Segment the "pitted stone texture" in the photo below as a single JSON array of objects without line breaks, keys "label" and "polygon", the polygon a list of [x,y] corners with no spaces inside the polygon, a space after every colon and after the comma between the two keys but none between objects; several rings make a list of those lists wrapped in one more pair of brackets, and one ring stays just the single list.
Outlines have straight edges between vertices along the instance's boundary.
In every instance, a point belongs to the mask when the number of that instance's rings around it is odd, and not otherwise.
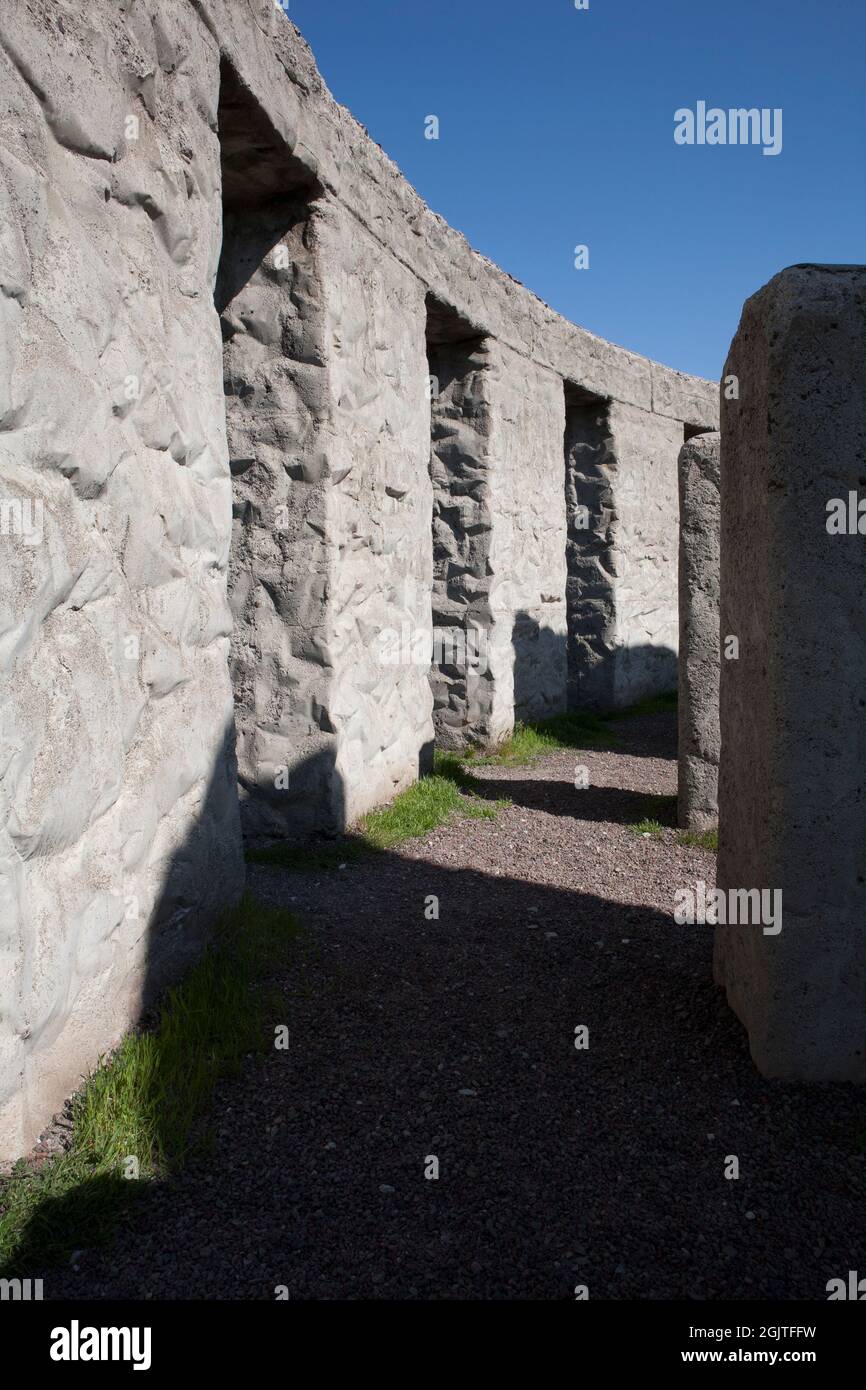
[{"label": "pitted stone texture", "polygon": [[579,398],[570,384],[566,388],[566,492],[568,508],[569,630],[568,702],[571,709],[617,710],[675,687],[678,634],[677,603],[677,541],[672,523],[677,503],[676,461],[682,441],[682,425],[621,403]]},{"label": "pitted stone texture", "polygon": [[[564,684],[563,378],[620,403],[647,427],[651,476],[656,432],[717,423],[715,387],[667,370],[565,322],[433,214],[351,116],[331,99],[298,32],[267,0],[33,0],[0,7],[0,83],[5,119],[0,137],[0,320],[0,477],[9,504],[44,504],[44,539],[3,536],[0,572],[3,960],[0,1000],[0,1123],[4,1153],[20,1152],[73,1084],[135,1016],[140,996],[178,972],[218,907],[236,898],[242,880],[227,658],[232,627],[226,592],[231,506],[220,333],[212,296],[221,247],[220,76],[232,72],[271,132],[254,170],[257,198],[296,198],[300,179],[316,196],[284,230],[292,267],[278,267],[265,246],[243,294],[251,312],[237,323],[225,358],[229,373],[272,395],[257,432],[233,393],[229,405],[237,484],[232,596],[238,620],[234,646],[245,797],[285,765],[293,814],[340,826],[413,780],[432,743],[431,692],[423,663],[382,664],[382,631],[430,625],[432,573],[425,303],[431,292],[491,341],[502,392],[493,424],[502,479],[500,518],[492,517],[490,597],[493,738],[523,718],[556,711]],[[659,629],[657,567],[636,563],[621,601],[623,634]],[[282,827],[287,804],[271,798],[251,813],[261,831]],[[229,184],[245,172],[236,130],[226,148]],[[268,522],[286,498],[288,533]],[[514,645],[524,649],[515,689]]]},{"label": "pitted stone texture", "polygon": [[614,586],[616,563],[616,500],[618,481],[609,416],[610,402],[580,391],[565,383],[565,455],[567,606],[568,648],[567,659],[568,709],[612,708],[616,643],[616,608]]},{"label": "pitted stone texture", "polygon": [[772,936],[753,926],[716,927],[716,974],[749,1033],[752,1057],[768,1076],[815,1081],[866,1081],[866,753],[864,745],[864,614],[866,610],[866,553],[862,535],[829,535],[827,502],[863,496],[866,485],[866,267],[805,266],[787,268],[746,303],[724,373],[739,378],[739,400],[723,400],[721,463],[721,633],[739,637],[739,659],[721,661],[720,700],[721,725],[719,887],[782,890],[782,931]]},{"label": "pitted stone texture", "polygon": [[[332,397],[326,446],[330,481],[326,494],[326,533],[329,561],[330,646],[322,657],[331,671],[330,720],[336,731],[336,771],[346,825],[409,785],[432,757],[433,731],[429,662],[398,640],[403,633],[430,632],[433,572],[432,551],[432,499],[425,293],[415,277],[393,258],[382,257],[378,243],[336,204],[328,200],[319,230],[325,306],[325,337]],[[398,642],[398,661],[389,658],[395,638]]]},{"label": "pitted stone texture", "polygon": [[492,617],[490,605],[491,569],[490,559],[494,506],[491,484],[491,374],[489,355],[482,339],[453,342],[427,342],[431,377],[431,477],[433,488],[433,664],[431,670],[436,741],[440,747],[455,749],[491,743],[494,692],[487,650]]},{"label": "pitted stone texture", "polygon": [[35,0],[0,12],[0,75],[4,116],[0,137],[0,318],[0,498],[42,504],[41,537],[0,530],[0,1155],[21,1154],[83,1074],[137,1016],[142,994],[151,995],[192,957],[213,914],[238,896],[243,878],[234,776],[231,694],[226,665],[230,627],[226,590],[231,495],[223,425],[221,346],[211,295],[220,239],[218,147],[213,127],[218,80],[218,50],[190,6],[134,7]]},{"label": "pitted stone texture", "polygon": [[437,742],[446,747],[496,744],[512,732],[515,720],[543,719],[566,708],[565,567],[561,381],[545,369],[532,369],[498,343],[471,341],[437,346],[430,353],[431,368],[438,374],[440,394],[432,403],[434,510],[434,622],[466,628],[468,660],[464,669],[448,664],[434,671],[433,687],[440,699],[436,716]]},{"label": "pitted stone texture", "polygon": [[681,827],[702,833],[715,825],[718,817],[719,713],[719,476],[720,436],[717,431],[697,436],[683,446],[679,458],[680,531],[679,566],[679,690],[678,819]]},{"label": "pitted stone texture", "polygon": [[330,620],[326,508],[329,471],[326,443],[330,400],[324,348],[324,311],[315,227],[305,203],[280,200],[259,207],[231,209],[227,214],[217,298],[225,343],[226,418],[234,491],[234,531],[230,571],[230,591],[234,620],[231,665],[235,702],[241,810],[245,833],[252,839],[315,830],[342,829],[341,799],[335,784],[335,731],[330,716]]}]

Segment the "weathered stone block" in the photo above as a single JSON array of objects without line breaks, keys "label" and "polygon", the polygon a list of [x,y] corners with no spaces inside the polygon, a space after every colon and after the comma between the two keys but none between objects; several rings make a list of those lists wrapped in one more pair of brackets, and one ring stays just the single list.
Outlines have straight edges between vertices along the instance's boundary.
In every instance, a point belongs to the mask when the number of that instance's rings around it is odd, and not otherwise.
[{"label": "weathered stone block", "polygon": [[[0,224],[4,249],[0,303],[0,905],[0,1158],[20,1155],[101,1054],[135,1021],[144,1002],[193,959],[215,915],[239,896],[244,875],[235,783],[226,575],[231,515],[219,331],[211,294],[220,236],[218,144],[198,97],[218,90],[219,52],[190,6],[174,6],[163,30],[184,54],[183,72],[167,78],[144,5],[127,25],[129,7],[35,4],[4,7],[0,23]],[[38,523],[23,529],[3,504],[19,500]]]},{"label": "weathered stone block", "polygon": [[724,373],[738,378],[739,400],[722,400],[721,487],[721,633],[739,640],[739,658],[721,661],[718,885],[724,890],[762,888],[782,892],[782,931],[768,935],[759,924],[716,928],[716,973],[732,1006],[747,1027],[754,1061],[766,1075],[815,1081],[866,1081],[866,748],[864,742],[866,647],[866,547],[857,527],[836,535],[827,509],[833,502],[866,496],[866,267],[801,265],[784,270],[746,303]]},{"label": "weathered stone block", "polygon": [[[383,636],[430,628],[433,598],[433,496],[425,328],[431,294],[486,343],[490,420],[464,419],[456,431],[439,516],[454,545],[442,612],[489,624],[489,667],[447,710],[458,739],[474,726],[495,742],[520,718],[561,710],[565,691],[564,379],[610,401],[621,469],[611,697],[616,703],[659,686],[658,644],[670,620],[671,444],[685,422],[714,424],[715,390],[567,323],[427,209],[393,164],[328,92],[300,35],[270,0],[27,1],[0,14],[0,666],[0,1151],[20,1153],[79,1077],[136,1017],[142,1003],[190,960],[216,912],[237,898],[243,879],[235,766],[235,716],[244,818],[254,836],[339,828],[409,784],[427,762],[433,735],[431,685],[423,659],[383,662]],[[479,434],[488,439],[487,487],[474,468]]]},{"label": "weathered stone block", "polygon": [[564,413],[562,381],[551,372],[497,344],[494,349],[495,381],[492,391],[493,455],[495,460],[489,500],[492,515],[490,675],[494,685],[492,723],[495,738],[509,734],[516,720],[541,720],[565,710],[567,677],[566,564],[565,546],[566,514],[563,447]]},{"label": "weathered stone block", "polygon": [[719,715],[719,474],[720,434],[714,432],[699,435],[684,445],[679,456],[680,535],[679,548],[679,703],[678,819],[681,827],[702,832],[716,825],[718,814]]}]

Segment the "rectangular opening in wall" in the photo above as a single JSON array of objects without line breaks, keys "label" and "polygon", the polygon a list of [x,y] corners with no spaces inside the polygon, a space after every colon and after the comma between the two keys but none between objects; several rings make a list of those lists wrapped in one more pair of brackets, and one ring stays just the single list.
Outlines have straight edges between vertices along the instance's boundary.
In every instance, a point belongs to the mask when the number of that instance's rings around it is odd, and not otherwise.
[{"label": "rectangular opening in wall", "polygon": [[566,513],[567,709],[572,710],[611,707],[613,691],[613,661],[616,617],[613,579],[614,509],[612,481],[616,466],[610,424],[610,400],[565,381],[565,434],[564,438]]},{"label": "rectangular opening in wall", "polygon": [[328,580],[318,426],[324,385],[324,315],[314,227],[315,199],[322,193],[311,173],[296,159],[229,64],[222,63],[218,123],[222,172],[223,238],[214,296],[222,331],[227,440],[233,485],[233,533],[228,588],[234,620],[230,662],[234,692],[240,795],[245,833],[256,838],[330,826],[334,818],[334,760],[323,665],[316,648]]},{"label": "rectangular opening in wall", "polygon": [[437,746],[453,749],[487,741],[492,701],[487,653],[490,622],[490,560],[491,516],[489,501],[489,480],[491,419],[488,395],[489,361],[485,339],[454,310],[430,296],[427,300],[427,351],[430,379],[431,429],[430,473],[433,491],[432,541],[433,555],[432,629],[433,651],[430,679],[434,700],[434,722]]}]

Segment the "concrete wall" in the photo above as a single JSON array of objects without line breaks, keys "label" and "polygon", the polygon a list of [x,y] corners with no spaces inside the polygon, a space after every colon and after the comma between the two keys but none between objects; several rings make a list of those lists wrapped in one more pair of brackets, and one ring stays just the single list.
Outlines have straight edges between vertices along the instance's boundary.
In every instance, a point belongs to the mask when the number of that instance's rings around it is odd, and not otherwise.
[{"label": "concrete wall", "polygon": [[683,439],[684,425],[625,403],[592,395],[566,382],[566,457],[568,605],[568,706],[573,709],[619,710],[649,696],[674,689],[677,679],[677,553],[671,526],[677,495],[676,459]]},{"label": "concrete wall", "polygon": [[[764,889],[782,893],[781,931],[766,932],[761,924],[720,925],[716,930],[716,973],[748,1031],[753,1059],[767,1076],[809,1080],[866,1080],[866,755],[863,678],[866,553],[856,511],[866,485],[866,416],[863,387],[866,365],[866,267],[796,266],[781,273],[746,303],[725,371],[739,380],[739,398],[723,401],[721,461],[721,632],[739,638],[739,657],[721,662],[718,886],[727,894],[736,889]],[[854,497],[854,528],[837,535],[829,527],[828,503],[839,498],[846,514]]]},{"label": "concrete wall", "polygon": [[211,292],[220,249],[220,160],[215,128],[219,78],[218,51],[191,6],[162,7],[156,24],[145,7],[5,5],[0,13],[0,85],[4,115],[0,135],[0,497],[29,497],[45,510],[41,539],[0,535],[0,1144],[4,1156],[22,1152],[84,1071],[136,1016],[142,991],[152,992],[188,960],[213,912],[237,897],[242,881],[228,658],[231,621],[226,592],[232,501],[224,424],[221,339]]},{"label": "concrete wall", "polygon": [[335,203],[328,203],[324,234],[326,267],[327,337],[333,406],[330,422],[327,542],[331,556],[329,604],[333,648],[328,657],[333,671],[330,719],[337,731],[336,770],[343,797],[344,825],[415,780],[433,742],[432,700],[427,667],[413,660],[382,664],[380,638],[385,631],[429,629],[432,585],[432,486],[429,473],[430,405],[427,398],[426,311],[424,288],[395,258],[383,258],[376,242]]},{"label": "concrete wall", "polygon": [[612,586],[615,609],[615,647],[613,655],[613,708],[623,708],[649,696],[676,688],[678,638],[676,521],[678,506],[677,459],[683,440],[683,423],[616,401],[610,412],[613,451],[617,461],[613,500],[616,523],[616,538]]},{"label": "concrete wall", "polygon": [[190,958],[215,911],[238,896],[242,875],[229,658],[234,679],[243,817],[252,836],[338,828],[412,780],[431,753],[433,697],[423,663],[382,663],[381,633],[430,624],[433,580],[430,410],[425,339],[430,295],[488,342],[491,366],[489,734],[506,734],[514,717],[561,709],[565,694],[565,380],[610,401],[620,474],[615,484],[624,542],[646,548],[651,564],[627,563],[617,609],[615,701],[648,687],[631,669],[634,642],[667,642],[670,588],[659,554],[674,554],[675,443],[686,424],[716,425],[716,389],[610,344],[564,321],[435,216],[347,112],[331,99],[299,34],[269,0],[32,1],[0,11],[0,239],[0,491],[4,500],[44,505],[44,536],[0,535],[1,972],[0,1119],[5,1154],[25,1148],[51,1109],[136,1015],[141,1001]]},{"label": "concrete wall", "polygon": [[433,693],[436,742],[445,749],[487,744],[491,741],[494,686],[488,656],[491,626],[491,549],[494,495],[491,388],[494,374],[484,338],[466,337],[466,325],[428,305],[428,358],[431,386],[431,440],[430,469],[433,492],[432,538],[433,554],[432,626],[434,636],[430,677]]},{"label": "concrete wall", "polygon": [[554,373],[496,344],[497,372],[494,390],[494,452],[496,459],[492,496],[493,524],[491,605],[495,624],[490,659],[496,687],[496,730],[500,737],[512,730],[514,720],[545,718],[566,708],[566,601],[564,417],[562,381]]},{"label": "concrete wall", "polygon": [[308,210],[302,203],[281,202],[262,209],[248,205],[227,211],[216,299],[223,327],[227,430],[234,495],[234,521],[229,587],[234,623],[230,668],[235,695],[239,781],[244,828],[251,838],[340,819],[333,805],[334,732],[327,717],[332,672],[327,662],[329,565],[326,535],[325,421],[328,415],[330,382],[324,363],[324,303],[318,267],[318,237]]}]

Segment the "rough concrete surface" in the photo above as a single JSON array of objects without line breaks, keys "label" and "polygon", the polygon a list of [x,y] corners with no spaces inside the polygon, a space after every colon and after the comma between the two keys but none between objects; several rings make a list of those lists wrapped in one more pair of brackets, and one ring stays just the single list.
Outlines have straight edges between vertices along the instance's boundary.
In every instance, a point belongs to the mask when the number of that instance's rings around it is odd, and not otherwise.
[{"label": "rough concrete surface", "polygon": [[0,538],[0,923],[0,1146],[5,1157],[22,1152],[81,1076],[137,1015],[142,994],[152,993],[188,960],[214,912],[238,896],[243,879],[234,768],[231,691],[227,663],[231,619],[225,593],[232,503],[225,440],[220,334],[212,296],[221,236],[219,148],[215,132],[219,53],[192,8],[97,5],[5,5],[0,15],[2,293],[0,297],[0,497],[30,499],[44,510],[42,536],[34,543],[11,527]]},{"label": "rough concrete surface", "polygon": [[720,434],[712,431],[698,436],[684,444],[679,456],[680,540],[679,552],[679,670],[678,819],[681,827],[702,833],[716,825],[718,816],[718,771],[720,751],[719,716],[719,668],[721,659],[719,625],[719,484]]},{"label": "rough concrete surface", "polygon": [[[423,204],[390,160],[329,94],[298,31],[270,1],[32,0],[0,10],[0,278],[0,499],[7,522],[0,537],[0,844],[3,972],[0,999],[0,1153],[20,1153],[80,1077],[137,1016],[142,1002],[191,957],[216,912],[236,899],[243,883],[236,763],[244,825],[253,838],[339,828],[413,781],[432,751],[434,694],[423,662],[382,663],[382,632],[431,625],[434,580],[431,427],[426,336],[430,296],[486,342],[491,366],[490,487],[485,497],[490,670],[465,703],[465,719],[493,738],[507,734],[515,718],[555,713],[567,700],[565,381],[608,402],[619,468],[611,480],[618,589],[609,631],[613,702],[660,688],[674,631],[675,459],[685,428],[717,425],[716,390],[572,326],[479,254]],[[35,507],[43,522],[38,543],[22,520]]]},{"label": "rough concrete surface", "polygon": [[765,1075],[815,1081],[866,1080],[866,762],[863,679],[866,564],[863,535],[829,533],[827,503],[866,490],[866,415],[863,386],[866,369],[866,267],[801,265],[784,270],[746,303],[724,374],[738,377],[740,399],[723,401],[721,461],[721,631],[739,638],[739,659],[721,662],[718,885],[725,890],[763,888],[782,891],[782,931],[768,936],[759,925],[717,927],[716,974],[748,1031],[753,1058]]}]

